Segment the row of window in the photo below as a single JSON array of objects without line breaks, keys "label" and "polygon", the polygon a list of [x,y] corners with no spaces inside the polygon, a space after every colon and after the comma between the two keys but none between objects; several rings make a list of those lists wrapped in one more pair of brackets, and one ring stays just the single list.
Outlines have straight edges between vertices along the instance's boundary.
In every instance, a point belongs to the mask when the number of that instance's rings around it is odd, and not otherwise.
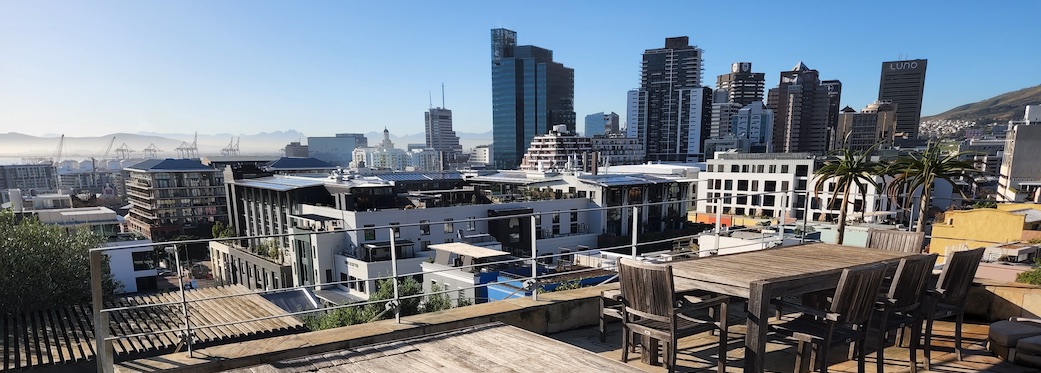
[{"label": "row of window", "polygon": [[[740,165],[734,164],[729,166],[721,164],[710,164],[706,167],[708,172],[727,172],[738,173],[779,173],[789,173],[790,166],[785,164],[779,165]],[[801,177],[808,176],[809,172],[809,165],[796,165],[795,170],[796,177]]]}]

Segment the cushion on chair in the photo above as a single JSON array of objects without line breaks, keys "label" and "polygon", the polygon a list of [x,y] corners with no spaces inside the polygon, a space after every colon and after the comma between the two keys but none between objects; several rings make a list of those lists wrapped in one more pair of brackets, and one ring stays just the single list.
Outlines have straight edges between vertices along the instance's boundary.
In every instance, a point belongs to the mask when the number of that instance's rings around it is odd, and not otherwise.
[{"label": "cushion on chair", "polygon": [[1017,354],[1025,354],[1030,355],[1041,356],[1041,335],[1038,335],[1030,337],[1025,337],[1018,340],[1015,345],[1017,350]]},{"label": "cushion on chair", "polygon": [[[999,345],[1010,347],[1017,346],[1017,342],[1029,337],[1041,336],[1041,324],[1003,320],[991,324],[989,328],[988,336],[990,340]],[[1041,355],[1041,351],[1037,354]]]}]

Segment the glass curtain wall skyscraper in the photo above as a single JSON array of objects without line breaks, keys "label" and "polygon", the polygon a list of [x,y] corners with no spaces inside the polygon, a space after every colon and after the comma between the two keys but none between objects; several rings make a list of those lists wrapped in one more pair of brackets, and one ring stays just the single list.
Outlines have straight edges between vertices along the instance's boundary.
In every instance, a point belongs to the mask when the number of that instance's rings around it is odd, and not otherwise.
[{"label": "glass curtain wall skyscraper", "polygon": [[554,61],[551,50],[528,45],[518,46],[516,31],[501,29],[491,29],[493,149],[492,161],[497,169],[516,169],[534,136],[547,133],[556,125],[566,125],[569,132],[575,132],[576,118],[573,105],[574,95],[574,70]]}]

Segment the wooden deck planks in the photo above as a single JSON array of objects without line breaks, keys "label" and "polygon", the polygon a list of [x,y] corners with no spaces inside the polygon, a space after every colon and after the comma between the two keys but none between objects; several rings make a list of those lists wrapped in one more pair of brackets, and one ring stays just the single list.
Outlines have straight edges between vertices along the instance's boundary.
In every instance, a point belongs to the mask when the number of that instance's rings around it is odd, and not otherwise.
[{"label": "wooden deck planks", "polygon": [[[93,313],[90,305],[70,305],[32,313],[0,317],[0,347],[3,347],[0,370],[21,369],[45,365],[61,364],[92,359],[95,353]],[[143,333],[153,334],[113,340],[114,352],[118,355],[134,353],[146,353],[169,349],[180,341],[179,333],[166,331],[183,327],[180,305],[173,305],[138,308],[109,312],[109,336],[125,336]],[[189,310],[194,326],[221,324],[255,318],[281,315],[287,313],[251,291],[240,286],[197,289],[186,292],[189,299]],[[302,322],[290,316],[258,321],[220,326],[197,330],[197,341],[213,341],[230,340],[303,327]],[[178,292],[115,298],[105,308],[114,308],[181,301]],[[241,296],[209,300],[200,299],[221,296],[235,293]]]}]

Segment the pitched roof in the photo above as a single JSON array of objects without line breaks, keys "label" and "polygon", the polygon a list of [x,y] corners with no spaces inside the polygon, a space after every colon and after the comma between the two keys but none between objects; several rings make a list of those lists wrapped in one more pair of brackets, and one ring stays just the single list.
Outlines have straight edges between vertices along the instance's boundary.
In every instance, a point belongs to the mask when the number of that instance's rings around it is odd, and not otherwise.
[{"label": "pitched roof", "polygon": [[806,66],[801,60],[793,69],[792,71],[805,71],[812,70]]},{"label": "pitched roof", "polygon": [[149,172],[190,171],[217,171],[213,168],[202,164],[199,160],[193,159],[151,159],[143,161],[125,169]]}]

